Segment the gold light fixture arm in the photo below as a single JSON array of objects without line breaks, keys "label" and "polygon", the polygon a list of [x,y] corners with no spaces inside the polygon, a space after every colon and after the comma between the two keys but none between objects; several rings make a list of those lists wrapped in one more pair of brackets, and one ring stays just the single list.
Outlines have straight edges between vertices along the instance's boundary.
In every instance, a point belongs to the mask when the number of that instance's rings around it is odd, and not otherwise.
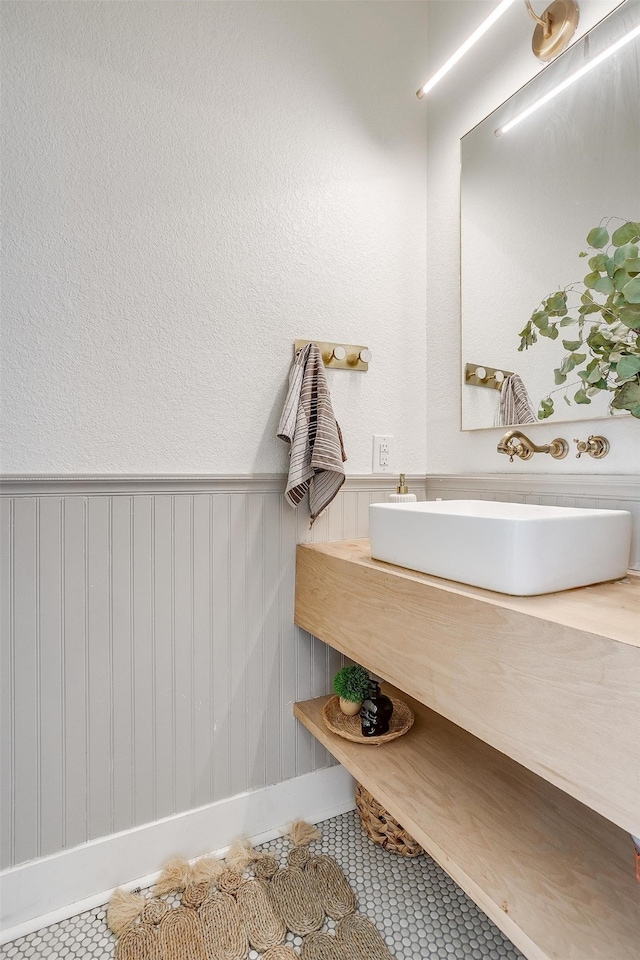
[{"label": "gold light fixture arm", "polygon": [[542,18],[537,15],[533,9],[529,0],[525,0],[525,4],[529,15],[533,20],[543,28],[544,36],[547,40],[551,34],[550,22],[548,12],[546,11]]},{"label": "gold light fixture arm", "polygon": [[536,22],[532,42],[532,48],[534,55],[544,63],[554,59],[567,48],[577,28],[579,20],[579,8],[576,0],[553,0],[545,10],[541,17],[536,14],[531,5],[530,0],[525,0],[525,6],[530,17]]}]

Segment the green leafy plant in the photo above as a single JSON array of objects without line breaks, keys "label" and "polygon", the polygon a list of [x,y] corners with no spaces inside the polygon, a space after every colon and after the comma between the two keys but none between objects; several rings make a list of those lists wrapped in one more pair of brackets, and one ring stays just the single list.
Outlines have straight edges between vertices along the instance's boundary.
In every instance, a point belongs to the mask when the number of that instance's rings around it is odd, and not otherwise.
[{"label": "green leafy plant", "polygon": [[[561,339],[566,354],[554,372],[555,382],[564,393],[564,401],[570,405],[569,388],[579,386],[572,399],[577,404],[590,404],[592,397],[602,391],[612,393],[610,408],[629,411],[634,417],[640,418],[640,222],[624,222],[609,235],[612,219],[589,231],[586,241],[591,250],[579,253],[581,258],[588,257],[589,272],[583,279],[551,294],[543,300],[519,335],[521,339],[519,350],[526,350],[536,343],[539,336],[556,340],[562,328],[575,327],[570,339]],[[543,421],[555,412],[551,393],[541,401],[538,418]],[[575,371],[578,380],[563,387],[569,374]]]},{"label": "green leafy plant", "polygon": [[360,703],[366,698],[370,691],[371,681],[368,671],[363,667],[355,664],[343,667],[335,676],[333,682],[334,691],[340,698],[353,703]]}]

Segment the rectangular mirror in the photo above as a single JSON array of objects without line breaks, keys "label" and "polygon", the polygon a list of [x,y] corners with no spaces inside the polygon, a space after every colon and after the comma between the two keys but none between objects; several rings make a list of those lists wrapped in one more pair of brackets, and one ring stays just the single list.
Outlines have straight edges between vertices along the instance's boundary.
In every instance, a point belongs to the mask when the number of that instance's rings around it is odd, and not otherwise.
[{"label": "rectangular mirror", "polygon": [[[461,139],[461,372],[462,382],[461,429],[481,429],[524,420],[499,419],[500,390],[492,389],[503,371],[520,376],[538,420],[541,400],[552,397],[554,409],[549,422],[609,417],[612,394],[602,391],[578,404],[573,397],[583,384],[573,370],[559,387],[553,375],[568,353],[562,341],[575,342],[577,326],[568,326],[553,340],[541,335],[531,348],[519,352],[520,332],[550,293],[579,283],[573,302],[580,302],[581,282],[590,269],[588,257],[599,251],[588,248],[586,237],[595,226],[606,225],[610,233],[628,221],[640,221],[640,37],[636,37],[504,134],[495,135],[501,127],[640,24],[640,0],[626,1]],[[491,372],[483,379],[473,373],[479,367]]]}]

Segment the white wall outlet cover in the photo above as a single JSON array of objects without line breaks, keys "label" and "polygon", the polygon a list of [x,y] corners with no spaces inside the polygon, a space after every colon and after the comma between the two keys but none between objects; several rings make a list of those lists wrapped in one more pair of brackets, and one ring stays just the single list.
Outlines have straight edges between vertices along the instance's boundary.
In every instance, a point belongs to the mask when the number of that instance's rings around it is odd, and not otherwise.
[{"label": "white wall outlet cover", "polygon": [[394,437],[389,435],[373,435],[373,444],[372,470],[374,474],[384,474],[393,472],[393,466],[394,456],[393,445]]}]

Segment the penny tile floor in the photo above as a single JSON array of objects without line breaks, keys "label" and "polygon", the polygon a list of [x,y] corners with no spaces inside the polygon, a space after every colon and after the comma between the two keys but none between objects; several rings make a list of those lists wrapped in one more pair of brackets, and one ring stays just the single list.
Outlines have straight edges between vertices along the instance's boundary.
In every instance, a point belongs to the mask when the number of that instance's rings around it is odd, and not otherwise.
[{"label": "penny tile floor", "polygon": [[[330,854],[340,862],[358,897],[358,909],[375,923],[396,960],[523,960],[522,955],[515,947],[437,864],[427,855],[411,859],[388,853],[376,845],[363,833],[357,813],[353,811],[320,823],[322,839],[313,844],[312,852]],[[0,960],[23,960],[27,958],[109,960],[114,956],[115,940],[105,923],[105,907],[99,907],[42,929],[0,947]],[[270,852],[284,863],[290,844],[283,838],[264,845],[261,849]],[[299,953],[302,940],[289,932],[287,942]],[[324,930],[329,931],[335,928],[334,921],[327,920]],[[260,954],[252,950],[248,960],[259,960]]]}]

